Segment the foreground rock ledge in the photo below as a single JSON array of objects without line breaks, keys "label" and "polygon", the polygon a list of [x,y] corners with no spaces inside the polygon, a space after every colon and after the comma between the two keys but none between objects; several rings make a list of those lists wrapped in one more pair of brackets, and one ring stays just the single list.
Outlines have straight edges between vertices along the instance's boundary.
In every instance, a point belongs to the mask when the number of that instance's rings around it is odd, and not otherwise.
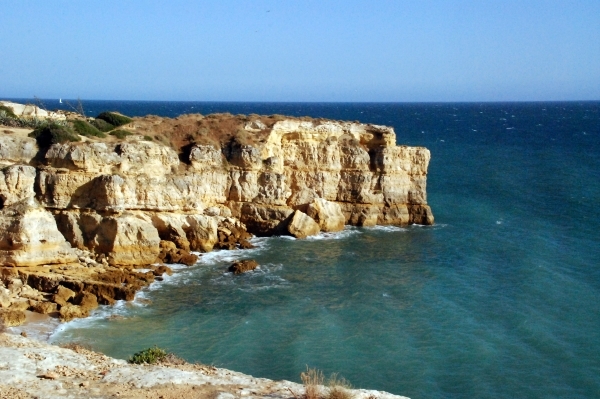
[{"label": "foreground rock ledge", "polygon": [[[0,333],[0,397],[13,398],[108,398],[117,396],[123,398],[210,398],[231,399],[240,397],[255,398],[291,398],[294,394],[301,398],[305,393],[302,385],[287,381],[273,381],[223,369],[200,365],[157,366],[151,365],[131,365],[122,360],[114,359],[101,354],[80,348],[74,350],[62,348],[19,336]],[[378,398],[385,399],[406,399],[406,398],[379,391],[358,389],[351,391],[356,399]]]}]

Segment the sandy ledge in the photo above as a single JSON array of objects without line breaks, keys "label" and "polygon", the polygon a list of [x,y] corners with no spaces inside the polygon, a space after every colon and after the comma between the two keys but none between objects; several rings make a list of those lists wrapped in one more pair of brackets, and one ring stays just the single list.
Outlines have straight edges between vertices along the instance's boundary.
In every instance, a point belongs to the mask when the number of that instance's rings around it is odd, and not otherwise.
[{"label": "sandy ledge", "polygon": [[[8,333],[0,333],[0,398],[115,398],[161,398],[165,399],[200,398],[228,399],[239,398],[304,398],[304,389],[302,385],[288,381],[273,381],[268,379],[258,378],[225,369],[196,364],[174,365],[132,365],[123,360],[111,358],[102,354],[78,347],[73,350],[52,345],[36,340]],[[377,390],[352,390],[355,399],[379,398],[384,399],[408,399]]]}]

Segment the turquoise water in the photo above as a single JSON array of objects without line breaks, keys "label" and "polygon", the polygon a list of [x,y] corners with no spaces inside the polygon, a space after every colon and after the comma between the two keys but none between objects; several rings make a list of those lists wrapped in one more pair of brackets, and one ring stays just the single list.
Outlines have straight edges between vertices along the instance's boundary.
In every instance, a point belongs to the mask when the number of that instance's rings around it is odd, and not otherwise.
[{"label": "turquoise water", "polygon": [[[277,113],[319,116],[393,125],[400,143],[427,146],[432,154],[428,180],[429,202],[436,217],[436,226],[400,228],[347,228],[344,232],[301,241],[287,238],[256,238],[257,249],[246,251],[212,252],[191,268],[179,267],[173,276],[141,293],[136,302],[98,310],[92,318],[65,324],[51,339],[55,341],[81,340],[110,355],[123,358],[156,343],[191,361],[200,361],[262,377],[296,380],[306,365],[341,374],[358,387],[377,389],[417,398],[600,398],[600,145],[600,103],[442,104],[298,104],[158,103],[88,102],[89,113],[112,108],[131,115],[149,113],[169,115],[185,112]],[[237,278],[225,272],[230,261],[241,258],[255,258],[262,269]],[[126,318],[108,319],[115,312]]]}]

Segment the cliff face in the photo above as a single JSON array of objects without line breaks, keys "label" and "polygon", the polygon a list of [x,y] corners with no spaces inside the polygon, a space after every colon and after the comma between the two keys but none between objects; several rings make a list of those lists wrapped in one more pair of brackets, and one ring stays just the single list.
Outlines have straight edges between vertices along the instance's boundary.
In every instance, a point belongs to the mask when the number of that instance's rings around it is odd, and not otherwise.
[{"label": "cliff face", "polygon": [[[426,148],[397,146],[394,130],[388,127],[345,122],[284,119],[272,123],[270,127],[257,118],[245,124],[242,132],[248,140],[229,140],[221,145],[191,143],[180,151],[158,141],[147,141],[135,134],[122,141],[88,140],[84,142],[55,144],[46,149],[39,149],[34,138],[0,135],[0,164],[5,166],[0,172],[0,263],[18,266],[72,262],[75,257],[71,247],[92,251],[113,265],[137,265],[153,263],[159,254],[161,240],[173,241],[179,249],[209,251],[217,244],[227,242],[234,246],[245,230],[258,235],[291,234],[301,237],[320,231],[338,231],[346,224],[369,226],[377,224],[433,224],[433,217],[426,200],[426,177],[430,153]],[[138,118],[124,128],[144,135],[165,121],[156,117]],[[182,116],[178,123],[186,123]]]}]

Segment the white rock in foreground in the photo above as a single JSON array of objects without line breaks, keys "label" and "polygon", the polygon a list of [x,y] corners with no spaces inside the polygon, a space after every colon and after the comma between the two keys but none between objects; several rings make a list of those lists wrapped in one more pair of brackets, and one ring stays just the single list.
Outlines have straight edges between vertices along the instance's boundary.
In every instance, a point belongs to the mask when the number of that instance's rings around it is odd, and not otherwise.
[{"label": "white rock in foreground", "polygon": [[[305,394],[302,385],[287,381],[274,381],[250,376],[240,373],[208,366],[194,365],[170,366],[134,365],[87,350],[74,350],[62,348],[19,336],[0,333],[0,397],[36,397],[41,399],[60,398],[105,398],[117,396],[128,398],[158,397],[164,393],[164,397],[206,397],[289,398],[294,396],[301,397]],[[354,399],[380,398],[385,399],[407,399],[385,392],[359,389],[352,391]]]}]

